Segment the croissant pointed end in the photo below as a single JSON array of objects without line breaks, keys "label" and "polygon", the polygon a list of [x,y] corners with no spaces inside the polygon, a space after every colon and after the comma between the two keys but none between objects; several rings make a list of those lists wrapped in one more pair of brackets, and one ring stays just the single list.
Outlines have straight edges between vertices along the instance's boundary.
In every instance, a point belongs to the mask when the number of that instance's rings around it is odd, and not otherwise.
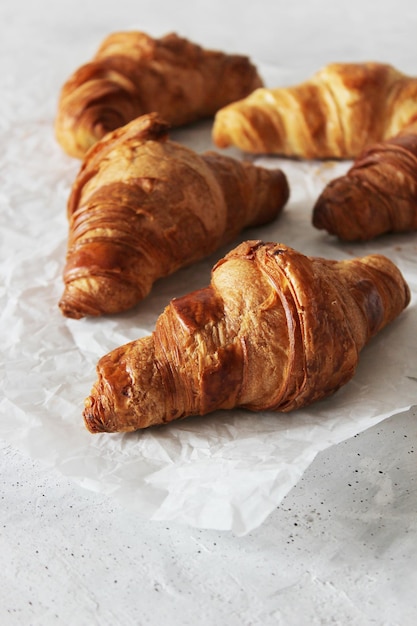
[{"label": "croissant pointed end", "polygon": [[357,216],[357,206],[363,207],[363,202],[360,197],[360,188],[356,188],[350,184],[346,184],[345,177],[342,177],[332,180],[323,191],[317,200],[313,208],[312,217],[312,225],[319,230],[326,230],[330,235],[334,235],[343,241],[358,241],[367,239],[368,237]]},{"label": "croissant pointed end", "polygon": [[126,432],[135,430],[136,426],[131,426],[128,421],[121,424],[119,413],[123,412],[124,405],[116,407],[112,401],[113,395],[106,392],[106,382],[99,374],[99,379],[93,387],[89,396],[85,399],[83,415],[85,426],[93,434],[105,432],[109,433],[118,432]]},{"label": "croissant pointed end", "polygon": [[137,288],[137,285],[133,285],[129,282],[101,276],[99,279],[92,277],[67,282],[59,303],[59,307],[63,315],[68,318],[79,319],[83,317],[97,317],[103,315],[120,313],[133,307],[149,292],[149,286]]},{"label": "croissant pointed end", "polygon": [[62,314],[66,317],[72,319],[80,319],[86,315],[80,311],[78,307],[74,307],[70,303],[63,299],[61,299],[58,305],[60,309]]},{"label": "croissant pointed end", "polygon": [[282,212],[290,197],[290,189],[288,181],[285,175],[280,169],[274,170],[265,170],[265,172],[259,171],[263,185],[259,185],[264,191],[257,190],[257,197],[260,207],[256,218],[250,225],[256,226],[268,223],[277,218]]},{"label": "croissant pointed end", "polygon": [[[163,387],[159,370],[155,365],[154,345],[153,336],[148,336],[117,348],[101,358],[97,365],[97,379],[89,395],[86,399],[83,414],[85,425],[91,433],[110,432],[130,432],[146,428],[155,424],[163,423],[166,419]],[[127,364],[133,359],[135,364],[134,376]]]},{"label": "croissant pointed end", "polygon": [[220,113],[217,113],[214,119],[214,123],[212,132],[212,136],[213,142],[217,147],[222,149],[227,148],[231,145],[232,141],[227,128],[227,121],[224,121],[224,112]]},{"label": "croissant pointed end", "polygon": [[215,145],[220,148],[226,148],[233,146],[243,151],[258,153],[262,153],[264,150],[260,143],[259,137],[256,131],[248,121],[245,114],[245,103],[241,101],[224,107],[215,114],[212,132],[212,138]]},{"label": "croissant pointed end", "polygon": [[332,221],[332,211],[331,207],[322,194],[318,199],[313,209],[312,220],[313,226],[319,230],[326,230],[332,234],[333,229],[331,225]]},{"label": "croissant pointed end", "polygon": [[100,315],[100,311],[86,301],[86,299],[82,297],[82,293],[75,294],[71,293],[67,290],[65,290],[58,304],[59,307],[63,315],[68,318],[75,319],[80,319],[89,316],[96,316]]},{"label": "croissant pointed end", "polygon": [[95,397],[91,395],[85,401],[85,406],[83,414],[85,426],[92,434],[103,432],[111,432],[108,427],[108,424],[104,422],[102,418],[103,414],[103,407],[100,401],[100,397]]}]

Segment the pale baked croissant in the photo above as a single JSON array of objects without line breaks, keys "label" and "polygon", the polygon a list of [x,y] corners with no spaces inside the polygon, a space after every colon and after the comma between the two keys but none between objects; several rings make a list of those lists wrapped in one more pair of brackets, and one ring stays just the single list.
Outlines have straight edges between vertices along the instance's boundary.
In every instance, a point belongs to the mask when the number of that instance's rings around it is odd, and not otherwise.
[{"label": "pale baked croissant", "polygon": [[336,261],[306,256],[282,244],[248,241],[239,245],[213,267],[211,284],[207,287],[171,301],[159,318],[151,335],[115,349],[99,360],[97,368],[98,379],[85,403],[84,417],[87,428],[92,432],[131,431],[193,415],[204,415],[214,410],[241,407],[254,411],[288,411],[302,407],[330,395],[351,379],[358,363],[359,352],[372,336],[397,317],[410,301],[410,291],[397,266],[384,256],[372,255],[345,261]]},{"label": "pale baked croissant", "polygon": [[167,138],[167,125],[155,113],[140,117],[108,135],[90,149],[74,183],[68,203],[69,231],[67,258],[64,273],[65,289],[59,304],[64,315],[75,318],[119,312],[132,307],[147,295],[155,281],[214,252],[218,247],[232,241],[243,228],[267,223],[279,215],[289,196],[288,182],[282,171],[263,168],[209,151],[201,155]]},{"label": "pale baked croissant", "polygon": [[139,31],[114,32],[103,41],[92,61],[81,66],[66,82],[61,90],[55,126],[57,140],[69,155],[82,158],[88,148],[106,133],[124,125],[136,117],[151,112],[157,112],[172,126],[178,126],[211,116],[224,105],[246,96],[263,83],[255,67],[246,56],[205,49],[173,33],[157,39]]},{"label": "pale baked croissant", "polygon": [[224,107],[216,114],[213,130],[213,141],[220,147],[234,145],[246,152],[278,154],[311,159],[334,158],[354,158],[369,144],[395,136],[404,128],[417,119],[417,79],[404,74],[387,64],[369,62],[356,64],[348,63],[333,63],[323,68],[306,81],[296,86],[271,89],[259,88],[245,98]]},{"label": "pale baked croissant", "polygon": [[314,226],[319,229],[323,229],[345,241],[369,240],[386,233],[404,232],[417,230],[417,127],[416,134],[404,134],[381,143],[373,144],[360,155],[345,175],[331,181],[324,189],[315,203],[312,220]]}]

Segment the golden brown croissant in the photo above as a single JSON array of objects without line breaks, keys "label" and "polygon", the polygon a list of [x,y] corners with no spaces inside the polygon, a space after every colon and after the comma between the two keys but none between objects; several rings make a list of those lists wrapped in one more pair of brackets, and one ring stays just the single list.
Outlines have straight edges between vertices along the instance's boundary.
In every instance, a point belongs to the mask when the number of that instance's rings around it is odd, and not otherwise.
[{"label": "golden brown croissant", "polygon": [[68,203],[69,233],[67,260],[64,272],[65,289],[59,305],[64,315],[73,318],[119,312],[132,307],[147,295],[155,281],[214,252],[217,248],[233,240],[243,228],[263,224],[277,218],[289,196],[288,182],[282,171],[263,168],[212,152],[200,154],[167,138],[167,125],[154,113],[136,119],[105,137],[90,150],[74,183]]},{"label": "golden brown croissant", "polygon": [[259,88],[244,99],[226,106],[216,114],[213,130],[213,140],[220,148],[232,145],[251,153],[270,153],[303,158],[354,158],[368,144],[395,136],[405,127],[417,119],[417,78],[407,76],[389,65],[369,62],[360,64],[333,63],[323,68],[305,82],[293,87],[271,89]]},{"label": "golden brown croissant", "polygon": [[115,32],[104,40],[92,61],[80,67],[66,82],[61,90],[55,127],[57,140],[69,155],[82,158],[88,148],[106,133],[124,125],[136,117],[151,112],[157,112],[172,126],[178,126],[211,116],[220,108],[233,101],[244,97],[263,83],[255,67],[246,56],[227,54],[220,51],[207,50],[175,34],[169,34],[157,40],[140,31]]},{"label": "golden brown croissant", "polygon": [[345,241],[369,240],[386,233],[403,232],[417,230],[417,133],[400,135],[393,139],[372,145],[361,154],[346,174],[332,181],[324,188],[313,209],[313,225],[319,229],[323,229]]},{"label": "golden brown croissant", "polygon": [[344,261],[336,261],[306,256],[282,244],[248,241],[239,245],[214,266],[210,286],[171,301],[158,319],[153,334],[115,349],[100,359],[97,367],[98,379],[85,403],[84,417],[87,428],[92,432],[130,431],[168,422],[191,415],[203,415],[214,410],[241,407],[256,411],[288,411],[302,407],[331,394],[351,379],[357,366],[359,353],[369,339],[400,314],[410,300],[410,291],[398,268],[387,257],[375,255]]}]

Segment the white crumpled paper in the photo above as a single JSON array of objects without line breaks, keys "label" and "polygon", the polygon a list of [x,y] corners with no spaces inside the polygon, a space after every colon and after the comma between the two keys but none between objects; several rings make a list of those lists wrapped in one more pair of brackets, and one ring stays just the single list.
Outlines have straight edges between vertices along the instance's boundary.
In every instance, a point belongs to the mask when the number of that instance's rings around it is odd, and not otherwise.
[{"label": "white crumpled paper", "polygon": [[[363,350],[356,377],[333,397],[292,414],[253,413],[237,410],[188,419],[167,426],[133,434],[90,435],[82,422],[83,403],[95,379],[95,363],[105,353],[119,345],[150,333],[168,300],[209,283],[211,265],[228,250],[224,249],[211,257],[157,283],[150,296],[134,310],[112,318],[66,320],[58,309],[67,236],[66,201],[79,163],[64,155],[54,139],[52,130],[57,83],[51,79],[49,97],[37,90],[36,82],[27,86],[30,105],[22,108],[10,98],[8,113],[3,120],[0,160],[0,327],[2,351],[0,437],[33,457],[42,460],[83,487],[109,495],[147,520],[177,521],[196,527],[230,530],[242,535],[259,526],[300,478],[318,452],[414,405],[417,398],[416,302],[417,288],[417,233],[384,237],[370,244],[343,245],[311,226],[311,206],[327,181],[345,172],[349,163],[309,163],[265,157],[256,161],[263,167],[281,166],[290,181],[291,198],[282,216],[271,225],[245,232],[240,239],[253,238],[282,242],[305,253],[340,259],[375,252],[384,253],[399,265],[412,289],[412,302],[406,311]],[[212,148],[209,123],[204,123],[172,133],[172,137],[199,151]]]}]

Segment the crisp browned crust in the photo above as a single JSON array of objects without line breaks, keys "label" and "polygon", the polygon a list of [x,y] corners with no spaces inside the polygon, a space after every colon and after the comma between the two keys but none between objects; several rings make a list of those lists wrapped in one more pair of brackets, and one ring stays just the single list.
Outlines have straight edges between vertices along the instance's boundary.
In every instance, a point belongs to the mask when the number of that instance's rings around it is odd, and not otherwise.
[{"label": "crisp browned crust", "polygon": [[417,230],[417,127],[414,133],[402,134],[393,139],[372,145],[360,154],[346,175],[335,179],[328,184],[318,198],[313,209],[313,224],[316,228],[324,230],[344,241],[366,241],[387,233],[409,232]]},{"label": "crisp browned crust", "polygon": [[352,378],[357,367],[360,351],[371,338],[399,315],[410,301],[410,291],[397,267],[386,257],[376,254],[341,262],[306,256],[282,244],[247,241],[237,247],[215,265],[210,286],[172,301],[160,316],[152,335],[120,347],[102,358],[97,365],[97,382],[85,404],[84,419],[90,432],[132,431],[196,414],[204,415],[216,409],[243,407],[254,411],[273,410],[285,412],[305,406],[333,393]]},{"label": "crisp browned crust", "polygon": [[64,315],[75,318],[119,312],[132,307],[147,295],[155,281],[214,252],[218,247],[233,240],[243,228],[268,222],[276,218],[282,210],[289,196],[288,182],[282,171],[263,168],[212,152],[199,155],[195,151],[167,139],[167,126],[156,113],[141,117],[107,135],[90,150],[74,183],[68,204],[69,234],[67,258],[64,273],[65,289],[59,305]]},{"label": "crisp browned crust", "polygon": [[140,115],[156,111],[172,126],[178,126],[211,116],[221,107],[243,97],[262,85],[262,81],[255,67],[246,56],[229,54],[206,49],[172,33],[156,40],[145,33],[134,31],[112,33],[105,39],[93,59],[75,71],[62,88],[59,100],[55,128],[57,140],[68,154],[80,159],[94,143],[108,132],[124,125]]}]

